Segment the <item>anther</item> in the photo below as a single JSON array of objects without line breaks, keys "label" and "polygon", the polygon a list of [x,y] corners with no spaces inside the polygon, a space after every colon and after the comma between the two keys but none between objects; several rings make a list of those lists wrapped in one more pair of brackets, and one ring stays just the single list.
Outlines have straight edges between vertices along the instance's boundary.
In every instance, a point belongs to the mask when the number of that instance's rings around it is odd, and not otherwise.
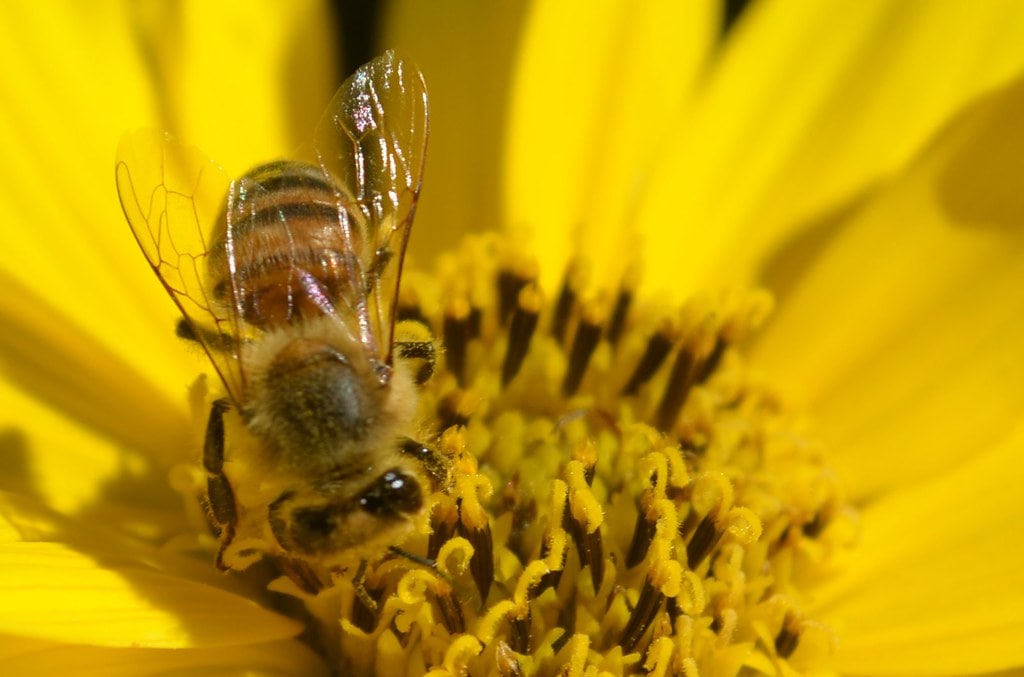
[{"label": "anther", "polygon": [[646,577],[637,602],[623,631],[619,644],[625,653],[631,653],[650,625],[665,599],[665,595],[655,588],[650,579]]},{"label": "anther", "polygon": [[567,369],[562,385],[562,392],[564,396],[568,397],[574,394],[581,384],[585,371],[598,344],[604,324],[599,315],[599,310],[594,306],[588,306],[584,310],[577,327],[569,354]]},{"label": "anther", "polygon": [[774,643],[776,652],[780,658],[788,658],[795,650],[799,642],[800,634],[799,621],[791,614],[787,614]]},{"label": "anther", "polygon": [[440,430],[445,430],[453,426],[466,426],[475,412],[479,400],[469,391],[459,389],[452,392],[442,398],[438,405],[438,416],[440,423]]},{"label": "anther", "polygon": [[599,590],[604,576],[604,561],[603,544],[600,528],[587,533],[577,521],[574,525],[577,531],[574,537],[577,544],[577,548],[582,564],[590,567],[592,585],[595,593]]},{"label": "anther", "polygon": [[442,546],[457,534],[458,526],[458,516],[450,502],[447,507],[438,504],[431,516],[431,531],[428,541],[427,558],[436,561]]},{"label": "anther", "polygon": [[577,592],[576,588],[571,588],[569,599],[563,604],[559,610],[557,625],[564,629],[563,633],[552,645],[552,649],[556,654],[565,645],[570,637],[575,633],[577,614]]},{"label": "anther", "polygon": [[659,429],[666,431],[670,430],[687,397],[694,379],[697,358],[688,346],[683,346],[678,352],[659,405],[655,420]]},{"label": "anther", "polygon": [[431,327],[429,320],[424,313],[418,297],[413,286],[404,284],[400,288],[396,316],[397,321],[415,321],[420,323],[427,327]]},{"label": "anther", "polygon": [[[587,466],[579,460],[572,460],[565,468],[566,480],[570,488],[569,495],[569,510],[563,513],[564,524],[563,528],[569,533],[576,545],[581,567],[590,567],[593,590],[597,593],[604,576],[604,557],[600,526],[603,520],[600,506],[590,491],[587,479]],[[583,445],[583,449],[578,449],[573,454],[587,456],[587,450],[593,451],[592,445]]]},{"label": "anther", "polygon": [[458,525],[458,533],[467,539],[475,549],[470,561],[470,572],[480,594],[482,601],[486,601],[494,576],[493,541],[489,523],[480,528],[468,527],[461,519]]},{"label": "anther", "polygon": [[703,383],[707,381],[717,368],[725,351],[729,343],[720,336],[716,340],[711,352],[702,362],[696,381],[698,383]]},{"label": "anther", "polygon": [[[552,501],[549,518],[550,522],[542,540],[539,560],[547,562],[551,554],[556,538],[563,538],[570,530],[570,518],[568,514],[568,493],[566,484],[561,480],[557,480],[552,488]],[[549,587],[556,588],[559,583],[566,564],[568,549],[562,546],[560,560],[557,567],[551,567],[547,573],[542,576],[536,587],[535,594],[539,594]],[[559,529],[553,526],[558,525]]]},{"label": "anther", "polygon": [[518,296],[524,287],[537,279],[536,265],[521,260],[501,269],[498,273],[497,278],[499,310],[499,318],[502,325],[506,325],[516,305]]},{"label": "anther", "polygon": [[[561,579],[561,576],[565,568],[568,551],[563,549],[560,568],[552,570],[542,576],[536,588],[536,594],[539,594],[548,588],[557,588]],[[548,538],[544,538],[541,545],[539,560],[546,560],[550,554],[551,550],[550,542]]]},{"label": "anther", "polygon": [[803,534],[809,538],[815,538],[821,534],[827,524],[827,518],[820,511],[814,514],[811,520],[803,524],[801,528]]},{"label": "anther", "polygon": [[614,305],[609,323],[607,334],[608,341],[612,346],[616,346],[624,328],[634,296],[634,292],[637,286],[638,268],[632,268],[626,275],[620,288]]},{"label": "anther", "polygon": [[524,497],[520,491],[518,474],[514,474],[506,484],[502,492],[501,500],[504,510],[501,512],[510,512],[512,516],[512,525],[505,545],[524,565],[528,560],[530,554],[524,551],[523,539],[525,530],[537,517],[537,503],[533,497]]},{"label": "anther", "polygon": [[445,585],[446,590],[435,595],[442,622],[450,634],[456,634],[465,632],[465,620],[461,605],[449,586]]},{"label": "anther", "polygon": [[696,569],[710,554],[721,538],[722,533],[715,523],[714,518],[709,514],[702,519],[687,544],[687,566],[691,571]]},{"label": "anther", "polygon": [[465,379],[465,366],[467,346],[471,336],[471,330],[469,322],[470,310],[469,302],[462,298],[456,298],[447,306],[443,320],[443,338],[445,345],[445,357],[448,370],[455,376],[460,385],[464,385]]},{"label": "anther", "polygon": [[657,521],[648,519],[646,512],[641,503],[639,509],[631,543],[627,553],[626,562],[627,568],[635,567],[643,561],[654,537],[656,532]]},{"label": "anther", "polygon": [[476,339],[481,337],[482,331],[482,311],[479,307],[471,305],[467,320],[468,328],[468,332],[469,339]]},{"label": "anther", "polygon": [[521,665],[518,657],[509,645],[502,640],[498,640],[495,655],[495,666],[500,677],[522,677],[526,674]]},{"label": "anther", "polygon": [[531,615],[529,611],[522,617],[513,617],[509,619],[509,643],[513,650],[522,654],[529,654],[531,633],[530,635]]},{"label": "anther", "polygon": [[698,330],[698,334],[690,340],[685,341],[679,349],[658,408],[655,420],[657,426],[662,430],[670,431],[693,386],[701,381],[702,377],[711,373],[704,369],[705,361],[713,354],[716,343],[715,339],[710,338]]},{"label": "anther", "polygon": [[517,374],[527,353],[532,337],[537,325],[542,303],[541,297],[536,285],[531,284],[523,288],[518,295],[516,307],[513,313],[508,332],[508,343],[502,369],[502,386],[506,386]]},{"label": "anther", "polygon": [[657,371],[669,353],[674,342],[674,330],[669,323],[665,323],[656,333],[651,336],[645,350],[625,387],[623,389],[623,396],[635,395],[639,388],[649,380]]},{"label": "anther", "polygon": [[551,334],[559,344],[563,344],[566,338],[569,322],[571,318],[579,297],[579,293],[582,288],[583,269],[581,264],[577,261],[572,261],[567,268],[555,306],[551,326]]}]

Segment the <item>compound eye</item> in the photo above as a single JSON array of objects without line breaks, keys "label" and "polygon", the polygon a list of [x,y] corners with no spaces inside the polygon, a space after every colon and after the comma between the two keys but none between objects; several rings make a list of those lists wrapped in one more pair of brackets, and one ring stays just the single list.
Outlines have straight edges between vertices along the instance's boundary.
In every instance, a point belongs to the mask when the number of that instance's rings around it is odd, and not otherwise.
[{"label": "compound eye", "polygon": [[396,468],[385,472],[358,498],[361,509],[373,515],[380,516],[390,513],[413,513],[419,511],[423,504],[422,492],[418,480]]}]

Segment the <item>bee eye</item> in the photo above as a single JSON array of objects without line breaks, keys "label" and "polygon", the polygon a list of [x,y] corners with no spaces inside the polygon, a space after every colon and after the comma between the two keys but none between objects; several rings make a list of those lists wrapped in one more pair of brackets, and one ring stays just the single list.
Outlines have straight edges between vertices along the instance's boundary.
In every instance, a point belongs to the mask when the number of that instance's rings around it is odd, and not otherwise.
[{"label": "bee eye", "polygon": [[422,506],[422,493],[418,482],[415,478],[405,474],[396,469],[391,469],[380,476],[359,498],[359,505],[365,511],[374,515],[382,515],[388,513],[412,513],[418,511]]}]

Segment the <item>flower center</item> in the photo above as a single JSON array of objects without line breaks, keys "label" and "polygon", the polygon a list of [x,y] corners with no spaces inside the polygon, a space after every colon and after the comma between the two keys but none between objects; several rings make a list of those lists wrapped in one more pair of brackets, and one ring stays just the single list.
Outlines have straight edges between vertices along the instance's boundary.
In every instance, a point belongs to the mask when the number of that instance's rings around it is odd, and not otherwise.
[{"label": "flower center", "polygon": [[421,398],[422,423],[453,466],[450,488],[433,497],[429,533],[401,547],[437,563],[431,568],[399,556],[366,565],[355,588],[341,586],[341,663],[359,672],[416,672],[438,667],[455,674],[582,673],[588,665],[617,674],[641,670],[662,674],[735,673],[745,667],[770,672],[821,665],[833,635],[804,615],[805,591],[838,546],[846,509],[818,448],[801,433],[797,421],[770,391],[751,379],[741,356],[743,340],[766,318],[771,300],[762,292],[695,299],[676,310],[640,305],[629,282],[609,298],[586,296],[579,266],[571,266],[557,295],[544,299],[532,264],[511,257],[500,239],[472,238],[430,278],[406,272],[399,317],[427,323],[442,341],[441,359]]}]

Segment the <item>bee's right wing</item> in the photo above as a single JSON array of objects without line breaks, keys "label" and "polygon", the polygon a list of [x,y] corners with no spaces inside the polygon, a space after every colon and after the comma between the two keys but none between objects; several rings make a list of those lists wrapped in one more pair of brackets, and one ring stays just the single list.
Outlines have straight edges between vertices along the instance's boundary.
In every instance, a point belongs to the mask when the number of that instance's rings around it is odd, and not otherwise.
[{"label": "bee's right wing", "polygon": [[178,144],[167,134],[153,130],[141,130],[124,137],[119,145],[116,167],[117,190],[124,214],[147,260],[185,318],[185,336],[201,343],[235,404],[240,406],[244,388],[244,379],[239,360],[240,345],[247,340],[234,313],[216,302],[209,287],[206,266],[209,233],[218,220],[229,185],[226,173],[196,149]]}]

